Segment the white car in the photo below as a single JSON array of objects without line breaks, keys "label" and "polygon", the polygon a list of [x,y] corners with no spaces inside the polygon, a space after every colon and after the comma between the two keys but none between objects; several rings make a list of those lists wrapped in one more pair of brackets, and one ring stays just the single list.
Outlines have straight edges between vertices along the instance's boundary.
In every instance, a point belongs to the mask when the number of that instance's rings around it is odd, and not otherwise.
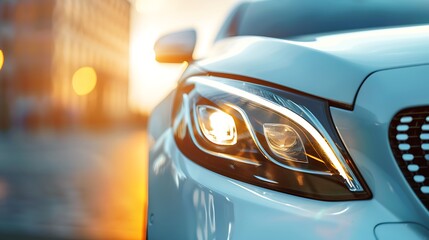
[{"label": "white car", "polygon": [[429,1],[309,1],[256,1],[239,5],[227,20],[210,55],[205,59],[193,60],[192,54],[195,43],[195,32],[190,30],[168,35],[160,39],[154,47],[160,62],[190,61],[190,65],[179,81],[177,87],[152,113],[148,130],[155,143],[150,150],[149,171],[148,239],[155,239],[429,239],[429,24]]}]

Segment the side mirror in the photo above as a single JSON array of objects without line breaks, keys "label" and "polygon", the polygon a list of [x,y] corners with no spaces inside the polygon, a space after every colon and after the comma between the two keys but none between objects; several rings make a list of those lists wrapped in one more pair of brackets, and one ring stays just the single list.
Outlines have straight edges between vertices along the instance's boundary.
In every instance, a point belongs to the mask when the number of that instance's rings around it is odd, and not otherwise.
[{"label": "side mirror", "polygon": [[189,62],[193,60],[193,54],[196,42],[196,30],[192,29],[182,31],[168,34],[163,36],[156,41],[154,48],[157,61],[163,63],[181,63],[185,61]]}]

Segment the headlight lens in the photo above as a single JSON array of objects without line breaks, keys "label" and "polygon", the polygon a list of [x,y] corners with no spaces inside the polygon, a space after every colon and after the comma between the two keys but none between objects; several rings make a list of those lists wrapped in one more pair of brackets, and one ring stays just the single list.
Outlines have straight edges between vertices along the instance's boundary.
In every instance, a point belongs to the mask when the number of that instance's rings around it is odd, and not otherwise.
[{"label": "headlight lens", "polygon": [[174,113],[174,129],[176,142],[183,153],[197,163],[211,170],[235,179],[279,191],[322,200],[344,200],[369,198],[370,194],[341,144],[330,119],[326,102],[264,86],[243,82],[211,77],[193,77],[181,83],[176,98]]},{"label": "headlight lens", "polygon": [[302,140],[299,134],[290,125],[274,123],[264,123],[263,125],[264,133],[266,140],[271,151],[278,156],[286,161],[293,161],[305,163],[308,163],[305,148]]},{"label": "headlight lens", "polygon": [[198,124],[204,136],[210,141],[215,144],[220,145],[234,145],[237,141],[237,135],[236,128],[234,120],[230,115],[226,113],[221,110],[211,106],[204,105],[200,105],[196,107],[196,112],[198,120]]}]

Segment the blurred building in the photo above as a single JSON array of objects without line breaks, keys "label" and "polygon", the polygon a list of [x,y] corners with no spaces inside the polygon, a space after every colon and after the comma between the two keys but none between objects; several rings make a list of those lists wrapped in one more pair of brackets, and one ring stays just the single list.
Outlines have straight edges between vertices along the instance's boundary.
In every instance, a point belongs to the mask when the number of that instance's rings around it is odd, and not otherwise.
[{"label": "blurred building", "polygon": [[[103,123],[119,121],[128,116],[128,84],[130,20],[130,2],[126,0],[0,0],[0,48],[3,52],[5,60],[3,68],[0,72],[0,115],[4,126],[23,127],[30,125],[38,126],[49,125],[72,125],[84,122],[99,125]],[[91,70],[92,74],[85,74],[82,69]]]}]

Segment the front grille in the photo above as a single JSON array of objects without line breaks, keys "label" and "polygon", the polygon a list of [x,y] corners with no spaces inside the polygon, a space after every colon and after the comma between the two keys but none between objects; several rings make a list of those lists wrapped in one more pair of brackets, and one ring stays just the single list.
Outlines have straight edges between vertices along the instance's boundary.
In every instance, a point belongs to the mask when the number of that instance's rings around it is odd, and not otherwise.
[{"label": "front grille", "polygon": [[429,107],[421,107],[417,108],[407,109],[400,112],[394,117],[390,125],[389,134],[390,144],[394,155],[398,164],[409,184],[419,198],[429,211]]}]

